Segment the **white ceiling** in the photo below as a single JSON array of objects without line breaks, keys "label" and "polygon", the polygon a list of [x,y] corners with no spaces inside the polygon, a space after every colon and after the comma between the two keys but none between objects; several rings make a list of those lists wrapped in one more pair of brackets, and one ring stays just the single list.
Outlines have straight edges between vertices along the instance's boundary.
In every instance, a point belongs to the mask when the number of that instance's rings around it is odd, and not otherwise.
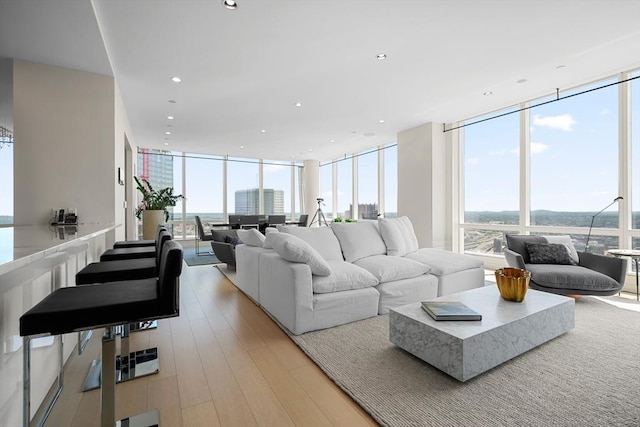
[{"label": "white ceiling", "polygon": [[[395,141],[398,132],[427,122],[450,123],[621,72],[640,67],[640,0],[384,0],[297,0],[238,0],[238,10],[226,10],[220,0],[93,0],[0,0],[0,55],[116,76],[138,145],[145,147],[276,160],[329,159]],[[384,62],[375,58],[382,51],[389,56]],[[183,83],[171,83],[171,76],[181,76]]]}]

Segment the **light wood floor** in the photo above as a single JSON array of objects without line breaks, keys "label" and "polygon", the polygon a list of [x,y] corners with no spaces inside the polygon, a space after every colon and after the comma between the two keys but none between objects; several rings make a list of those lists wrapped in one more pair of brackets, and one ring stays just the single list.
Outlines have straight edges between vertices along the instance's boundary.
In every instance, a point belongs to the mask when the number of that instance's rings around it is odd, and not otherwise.
[{"label": "light wood floor", "polygon": [[[376,426],[375,421],[332,382],[288,337],[267,315],[212,266],[187,267],[185,263],[181,279],[181,315],[176,318],[160,320],[158,329],[131,334],[131,351],[158,346],[160,358],[160,373],[118,385],[116,390],[118,419],[158,408],[162,427],[233,426]],[[53,427],[75,426],[82,427],[100,426],[100,390],[80,392],[91,359],[99,357],[101,331],[97,331],[82,356],[74,354],[66,366],[64,390],[45,425]]]}]

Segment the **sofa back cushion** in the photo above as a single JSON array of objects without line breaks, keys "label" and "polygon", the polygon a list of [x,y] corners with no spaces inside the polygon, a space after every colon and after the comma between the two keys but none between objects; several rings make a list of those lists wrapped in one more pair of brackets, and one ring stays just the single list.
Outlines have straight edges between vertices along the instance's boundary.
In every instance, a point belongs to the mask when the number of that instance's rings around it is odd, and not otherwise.
[{"label": "sofa back cushion", "polygon": [[221,242],[225,242],[225,237],[238,237],[237,230],[211,230],[212,237],[214,241]]},{"label": "sofa back cushion", "polygon": [[407,216],[403,216],[398,218],[379,218],[379,225],[380,233],[387,249],[387,255],[396,256],[404,256],[411,252],[415,252],[419,248],[418,241],[411,222]]},{"label": "sofa back cushion", "polygon": [[378,225],[377,221],[360,221],[353,223],[332,223],[331,227],[340,244],[345,261],[350,262],[354,262],[358,260],[369,256],[386,254],[386,246],[378,230]]},{"label": "sofa back cushion", "polygon": [[331,229],[327,227],[316,227],[312,228],[295,226],[287,226],[279,225],[277,228],[279,232],[291,234],[301,239],[317,250],[320,255],[327,261],[331,261],[335,260],[340,261],[344,261],[342,254],[340,243]]},{"label": "sofa back cushion", "polygon": [[535,243],[546,243],[546,239],[540,236],[522,235],[511,234],[507,234],[506,237],[507,244],[507,248],[519,254],[523,257],[525,264],[531,263],[528,251],[526,247],[526,242]]},{"label": "sofa back cushion", "polygon": [[376,277],[380,283],[388,282],[412,278],[428,273],[431,269],[430,266],[408,258],[393,256],[379,255],[363,258],[355,262],[355,265],[363,268],[368,271]]},{"label": "sofa back cushion", "polygon": [[266,237],[267,246],[271,246],[279,256],[288,261],[298,263],[304,263],[309,266],[313,275],[326,276],[331,275],[331,268],[325,259],[314,249],[308,244],[301,239],[293,235],[286,233],[276,232],[278,233],[269,233]]}]

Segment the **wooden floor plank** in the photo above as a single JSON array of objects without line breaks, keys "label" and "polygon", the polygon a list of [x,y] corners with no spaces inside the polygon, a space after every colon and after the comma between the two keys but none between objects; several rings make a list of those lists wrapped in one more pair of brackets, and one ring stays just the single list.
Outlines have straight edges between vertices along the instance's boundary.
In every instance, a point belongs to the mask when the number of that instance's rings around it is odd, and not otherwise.
[{"label": "wooden floor plank", "polygon": [[[116,389],[117,418],[147,411],[155,408],[159,409],[161,425],[174,427],[209,426],[234,427],[305,425],[374,426],[375,422],[328,378],[322,372],[256,304],[240,291],[216,268],[209,266],[185,267],[181,279],[181,315],[176,318],[158,320],[158,329],[131,334],[131,351],[158,346],[161,373],[118,385]],[[50,427],[91,427],[100,425],[100,390],[82,392],[81,387],[91,360],[100,357],[101,331],[97,330],[82,356],[74,354],[67,363],[64,389],[45,426]]]}]

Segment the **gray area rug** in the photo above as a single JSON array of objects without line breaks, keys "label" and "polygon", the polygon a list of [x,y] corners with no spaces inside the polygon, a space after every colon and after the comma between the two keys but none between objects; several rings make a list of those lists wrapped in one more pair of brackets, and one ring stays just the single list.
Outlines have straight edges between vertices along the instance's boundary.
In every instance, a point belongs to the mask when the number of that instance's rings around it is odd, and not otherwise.
[{"label": "gray area rug", "polygon": [[207,247],[201,247],[200,255],[196,254],[195,248],[191,247],[183,248],[183,257],[185,262],[190,266],[217,264],[221,262],[214,254],[208,254],[208,250]]},{"label": "gray area rug", "polygon": [[574,330],[466,382],[461,383],[391,344],[388,340],[388,315],[380,316],[333,328],[290,337],[338,385],[384,426],[640,426],[640,312],[620,308],[591,297],[585,297],[576,301],[576,326]]}]

